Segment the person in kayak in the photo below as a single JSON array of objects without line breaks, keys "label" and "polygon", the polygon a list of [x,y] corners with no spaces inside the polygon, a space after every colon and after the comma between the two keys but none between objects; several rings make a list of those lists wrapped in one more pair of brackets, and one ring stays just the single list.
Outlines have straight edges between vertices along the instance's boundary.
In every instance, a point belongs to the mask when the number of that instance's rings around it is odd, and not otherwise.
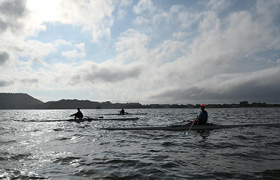
[{"label": "person in kayak", "polygon": [[205,109],[205,104],[201,104],[200,109],[201,107],[201,111],[197,118],[195,125],[196,124],[201,125],[205,125],[207,123],[208,117],[208,113]]},{"label": "person in kayak", "polygon": [[80,108],[77,108],[78,112],[74,114],[70,115],[70,116],[74,116],[75,119],[79,118],[77,119],[82,119],[83,117],[83,115],[81,111],[80,112]]},{"label": "person in kayak", "polygon": [[[195,120],[194,125],[205,125],[207,122],[208,118],[208,114],[206,110],[205,109],[205,104],[201,104],[200,109],[201,107],[201,111]],[[190,122],[185,125],[192,125],[193,123],[193,121]],[[182,121],[185,122],[186,122],[186,120]]]},{"label": "person in kayak", "polygon": [[124,109],[121,109],[120,114],[122,115],[127,114]]}]

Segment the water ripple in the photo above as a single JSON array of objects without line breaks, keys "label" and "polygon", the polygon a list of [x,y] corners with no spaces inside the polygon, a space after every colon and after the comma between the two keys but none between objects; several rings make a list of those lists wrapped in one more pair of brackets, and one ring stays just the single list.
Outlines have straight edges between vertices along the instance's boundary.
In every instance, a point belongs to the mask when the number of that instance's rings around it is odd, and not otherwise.
[{"label": "water ripple", "polygon": [[[272,179],[279,179],[280,153],[279,128],[273,127],[252,127],[215,130],[202,133],[191,131],[186,137],[185,132],[167,131],[104,131],[99,128],[106,127],[137,126],[163,126],[182,123],[183,119],[191,119],[198,113],[200,109],[142,109],[137,111],[147,113],[137,121],[129,122],[103,121],[75,123],[67,122],[37,122],[49,119],[66,119],[72,112],[68,110],[28,110],[2,111],[4,121],[0,121],[0,179],[77,179],[81,180],[96,179],[188,179]],[[280,121],[279,108],[257,108],[243,109],[208,109],[209,121],[220,124],[259,123],[266,119],[266,122]],[[89,116],[114,112],[116,110],[84,110],[83,113]],[[25,120],[29,122],[13,121],[13,119]]]}]

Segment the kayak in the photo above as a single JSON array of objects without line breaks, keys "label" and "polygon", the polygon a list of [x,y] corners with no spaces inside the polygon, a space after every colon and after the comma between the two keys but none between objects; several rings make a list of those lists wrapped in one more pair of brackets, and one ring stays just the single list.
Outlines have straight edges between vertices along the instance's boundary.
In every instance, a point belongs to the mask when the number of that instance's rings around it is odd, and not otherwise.
[{"label": "kayak", "polygon": [[24,122],[60,122],[64,121],[73,122],[77,122],[92,121],[105,121],[103,120],[112,121],[126,121],[139,120],[139,118],[138,117],[130,118],[105,118],[99,117],[101,118],[91,118],[75,119],[67,119],[57,120],[59,119],[53,120],[29,120]]},{"label": "kayak", "polygon": [[133,117],[135,118],[90,118],[76,119],[77,120],[73,119],[69,119],[65,121],[74,121],[78,122],[87,121],[98,121],[103,120],[101,121],[105,120],[109,120],[122,121],[128,121],[135,120],[139,120],[139,118],[137,117]]},{"label": "kayak", "polygon": [[102,115],[146,115],[149,113],[126,113],[124,114],[114,113],[112,114],[99,114]]},{"label": "kayak", "polygon": [[[257,126],[263,126],[280,127],[280,123],[254,123],[240,124],[236,124],[218,125],[209,123],[205,125],[193,125],[191,129],[192,130],[211,130],[227,128],[248,127]],[[190,129],[190,125],[173,125],[171,126],[153,126],[127,127],[113,127],[101,128],[104,130],[159,130],[178,131],[185,131]]]}]

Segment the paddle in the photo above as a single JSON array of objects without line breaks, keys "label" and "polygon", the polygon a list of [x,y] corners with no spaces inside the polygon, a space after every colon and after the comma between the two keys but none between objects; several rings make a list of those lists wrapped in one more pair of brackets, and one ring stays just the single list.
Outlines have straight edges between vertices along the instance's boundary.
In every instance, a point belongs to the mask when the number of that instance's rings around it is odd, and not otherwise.
[{"label": "paddle", "polygon": [[186,135],[188,135],[189,132],[193,126],[196,120],[193,120],[193,122],[189,129],[185,134]]}]

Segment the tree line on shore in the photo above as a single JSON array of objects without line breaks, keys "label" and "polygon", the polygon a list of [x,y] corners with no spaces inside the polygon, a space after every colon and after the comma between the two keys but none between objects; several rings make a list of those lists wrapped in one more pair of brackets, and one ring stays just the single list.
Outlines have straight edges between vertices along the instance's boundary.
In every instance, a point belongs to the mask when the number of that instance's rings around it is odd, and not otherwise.
[{"label": "tree line on shore", "polygon": [[[148,104],[144,105],[139,103],[113,103],[109,101],[103,102],[98,102],[86,100],[65,100],[65,99],[57,101],[50,101],[45,103],[27,94],[21,93],[0,93],[0,109],[74,109],[78,108],[87,109],[119,109],[126,108],[124,109],[145,108],[199,108],[201,104]],[[206,104],[207,108],[238,108],[261,107],[280,107],[280,104],[255,103],[251,103],[251,104],[247,101],[242,101],[238,104]]]}]

